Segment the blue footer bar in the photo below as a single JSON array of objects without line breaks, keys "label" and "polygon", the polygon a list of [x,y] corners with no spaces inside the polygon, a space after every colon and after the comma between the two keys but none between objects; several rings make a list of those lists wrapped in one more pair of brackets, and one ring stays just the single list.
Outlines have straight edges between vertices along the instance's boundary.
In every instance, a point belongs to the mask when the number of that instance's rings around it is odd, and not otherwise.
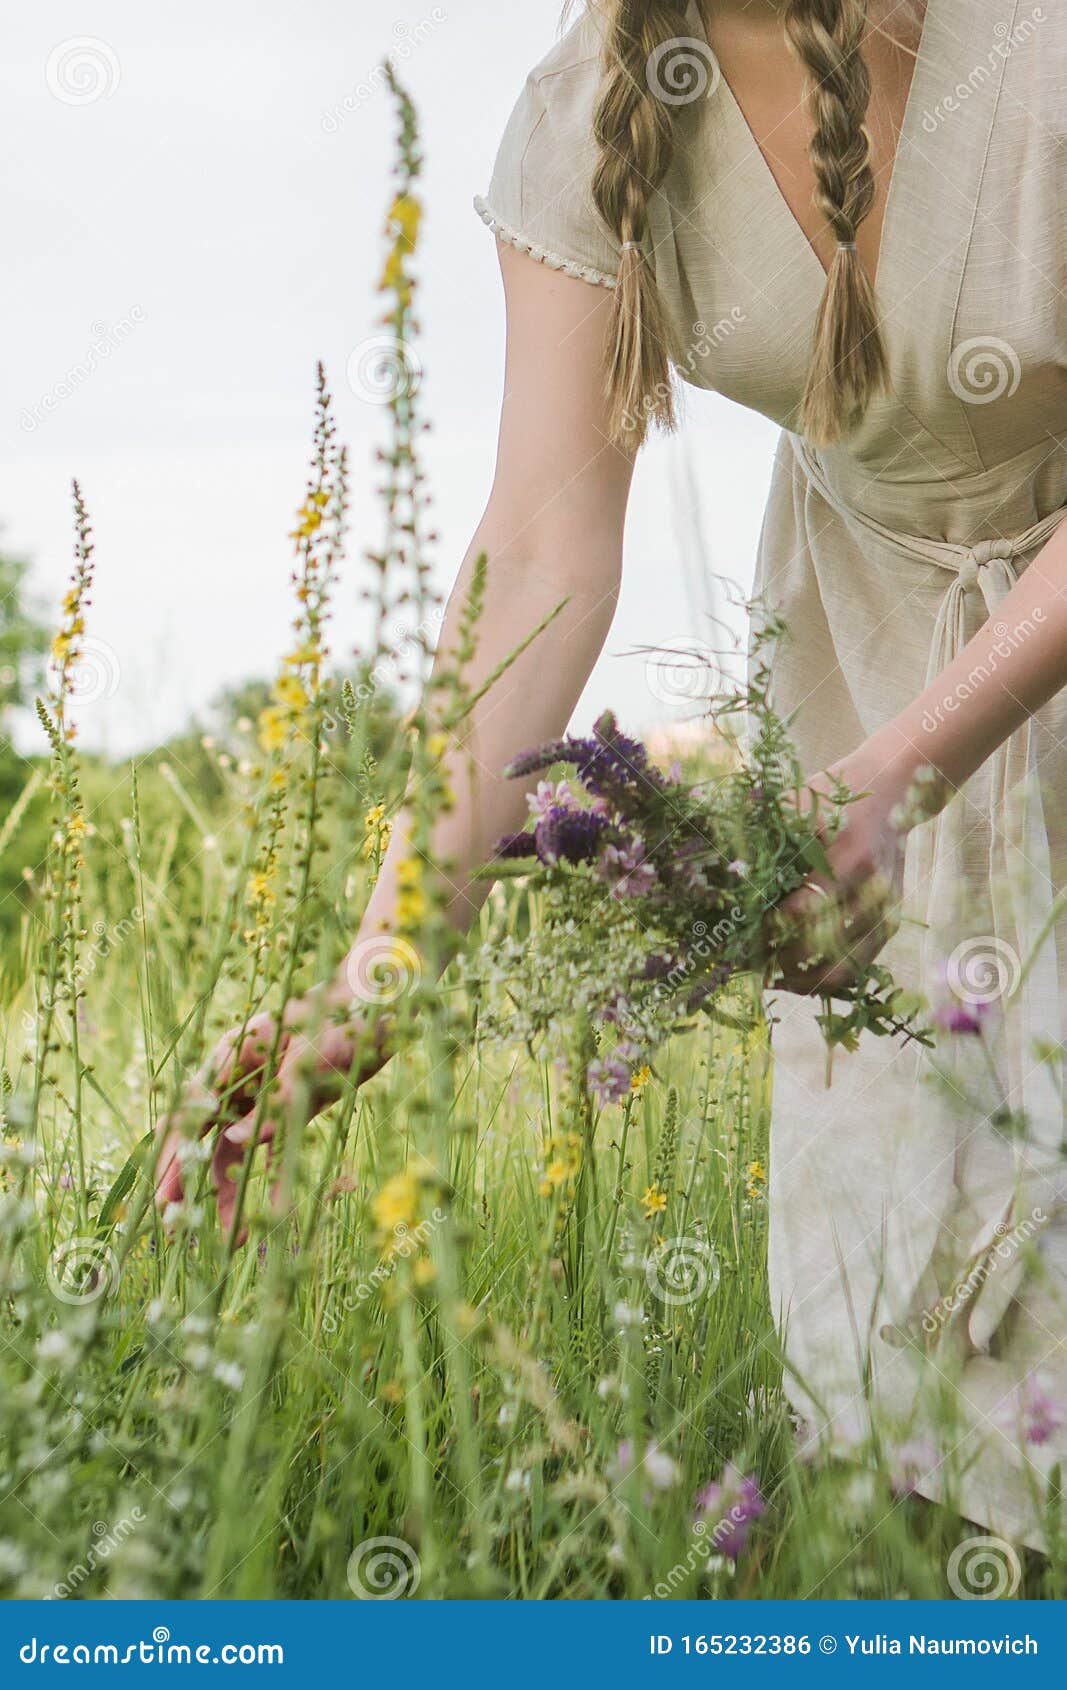
[{"label": "blue footer bar", "polygon": [[158,1683],[176,1677],[262,1676],[272,1684],[308,1683],[310,1673],[337,1671],[342,1685],[411,1678],[476,1681],[488,1668],[506,1673],[506,1690],[574,1683],[582,1672],[615,1675],[615,1684],[732,1684],[853,1684],[856,1680],[952,1682],[964,1674],[969,1683],[1007,1669],[1014,1683],[1062,1685],[1067,1648],[1067,1604],[1024,1601],[896,1602],[461,1603],[380,1600],[343,1602],[11,1602],[0,1605],[0,1685],[29,1684],[48,1679],[153,1674]]}]

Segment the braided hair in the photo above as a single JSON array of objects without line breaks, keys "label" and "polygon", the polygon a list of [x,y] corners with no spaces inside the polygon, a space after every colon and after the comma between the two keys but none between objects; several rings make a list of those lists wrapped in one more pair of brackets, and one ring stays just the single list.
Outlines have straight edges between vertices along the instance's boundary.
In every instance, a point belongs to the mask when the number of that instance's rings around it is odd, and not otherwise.
[{"label": "braided hair", "polygon": [[[591,191],[599,214],[621,246],[606,373],[610,426],[615,439],[638,444],[650,426],[672,427],[675,419],[671,375],[671,333],[645,250],[649,202],[668,174],[677,142],[677,109],[688,101],[666,99],[654,70],[671,51],[693,58],[685,5],[667,0],[592,0],[603,16],[603,76],[593,117],[598,152]],[[867,118],[872,86],[862,50],[869,9],[868,0],[785,0],[784,23],[788,39],[807,73],[807,100],[814,127],[809,149],[815,179],[817,204],[837,242],[820,306],[798,428],[815,445],[832,443],[861,418],[870,400],[887,385],[887,358],[871,279],[856,249],[856,234],[872,207],[876,195]]]}]

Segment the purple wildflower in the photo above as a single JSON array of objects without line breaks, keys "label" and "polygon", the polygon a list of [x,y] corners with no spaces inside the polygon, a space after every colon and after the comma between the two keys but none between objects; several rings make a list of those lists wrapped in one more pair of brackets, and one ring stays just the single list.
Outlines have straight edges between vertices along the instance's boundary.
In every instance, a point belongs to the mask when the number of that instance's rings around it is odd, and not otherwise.
[{"label": "purple wildflower", "polygon": [[731,1560],[737,1560],[746,1548],[751,1523],[765,1512],[766,1504],[754,1477],[744,1475],[731,1463],[727,1463],[719,1481],[710,1483],[698,1493],[695,1503],[698,1525],[711,1526],[711,1541],[719,1553]]},{"label": "purple wildflower", "polygon": [[591,793],[600,797],[609,797],[621,788],[632,788],[639,783],[661,788],[665,786],[664,777],[649,763],[647,751],[641,743],[620,733],[613,714],[606,711],[594,725],[593,736],[589,738],[566,738],[549,742],[514,759],[504,771],[507,776],[515,778],[539,772],[561,762],[573,765],[579,778]]},{"label": "purple wildflower", "polygon": [[611,886],[611,897],[618,899],[629,896],[641,896],[647,894],[657,883],[657,871],[646,859],[646,848],[640,836],[635,836],[629,844],[622,847],[608,845],[601,855],[599,873]]},{"label": "purple wildflower", "polygon": [[933,1010],[932,1019],[935,1025],[943,1031],[955,1035],[978,1035],[982,1033],[984,1019],[989,1010],[989,1004],[979,1001],[952,997]]},{"label": "purple wildflower", "polygon": [[941,963],[936,970],[941,1000],[933,1009],[932,1016],[933,1023],[944,1032],[954,1035],[980,1035],[992,1005],[991,998],[972,995],[960,983],[947,963]]},{"label": "purple wildflower", "polygon": [[503,836],[494,846],[494,859],[519,859],[536,856],[536,842],[533,832],[522,831]]},{"label": "purple wildflower", "polygon": [[573,795],[567,781],[561,781],[554,787],[550,781],[539,781],[535,793],[526,795],[531,814],[537,817],[547,816],[555,806],[569,806],[573,800]]},{"label": "purple wildflower", "polygon": [[59,1182],[60,1189],[68,1190],[73,1189],[74,1183],[69,1162],[63,1161]]},{"label": "purple wildflower", "polygon": [[590,811],[555,805],[540,816],[534,831],[534,836],[537,854],[542,863],[550,866],[562,860],[573,863],[588,862],[595,859],[607,824],[603,816]]},{"label": "purple wildflower", "polygon": [[632,1075],[629,1067],[616,1057],[593,1060],[587,1070],[587,1082],[591,1091],[601,1105],[622,1101],[630,1092]]},{"label": "purple wildflower", "polygon": [[1005,1431],[1021,1436],[1024,1443],[1038,1447],[1045,1445],[1063,1425],[1065,1419],[1062,1405],[1051,1397],[1041,1376],[1030,1375],[1016,1393],[999,1421]]}]

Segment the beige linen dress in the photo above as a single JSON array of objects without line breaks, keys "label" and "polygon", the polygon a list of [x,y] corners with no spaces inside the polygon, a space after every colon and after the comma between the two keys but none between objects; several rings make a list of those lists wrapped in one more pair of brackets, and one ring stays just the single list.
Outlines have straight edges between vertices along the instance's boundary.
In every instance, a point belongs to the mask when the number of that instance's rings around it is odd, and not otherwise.
[{"label": "beige linen dress", "polygon": [[[672,323],[680,374],[774,418],[783,428],[761,543],[757,589],[792,631],[774,666],[780,709],[794,713],[799,754],[812,773],[845,755],[916,697],[990,615],[1057,526],[1067,507],[1067,19],[1061,9],[997,0],[930,0],[886,213],[877,284],[893,384],[843,445],[816,453],[791,433],[825,276],[704,42],[695,7],[688,56],[700,97],[678,99],[679,148],[668,179],[652,201],[646,250]],[[770,1272],[785,1342],[788,1391],[816,1436],[838,1446],[866,1442],[872,1421],[918,1468],[918,1487],[1003,1535],[1040,1545],[1049,1469],[1065,1454],[1067,1257],[1061,1151],[1064,1123],[1058,1054],[1063,1024],[1057,949],[1067,968],[1067,931],[1052,903],[1067,868],[1067,703],[1062,695],[988,763],[938,820],[909,836],[905,924],[884,955],[900,978],[939,992],[939,972],[983,1001],[983,1034],[945,1038],[934,1060],[877,1039],[835,1059],[830,1089],[812,1004],[786,995],[775,1002]],[[501,239],[585,281],[611,287],[618,251],[590,201],[599,42],[588,18],[574,28],[532,73],[506,131],[488,195],[476,208]],[[1000,623],[1001,656],[1027,640],[1034,626]]]}]

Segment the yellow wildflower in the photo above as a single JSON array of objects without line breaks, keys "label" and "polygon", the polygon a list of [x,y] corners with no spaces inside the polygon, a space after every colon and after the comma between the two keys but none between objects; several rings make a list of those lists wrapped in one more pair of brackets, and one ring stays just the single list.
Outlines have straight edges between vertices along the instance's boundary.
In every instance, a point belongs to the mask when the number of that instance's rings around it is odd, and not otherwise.
[{"label": "yellow wildflower", "polygon": [[651,1079],[651,1068],[646,1064],[634,1073],[631,1080],[631,1091],[639,1096]]},{"label": "yellow wildflower", "polygon": [[247,903],[254,905],[266,905],[275,902],[275,893],[269,876],[261,871],[252,875],[249,881],[247,891]]},{"label": "yellow wildflower", "polygon": [[766,1184],[767,1175],[760,1161],[756,1160],[750,1163],[748,1169],[748,1182],[746,1188],[747,1197],[754,1198],[760,1195],[761,1187]]},{"label": "yellow wildflower", "polygon": [[384,1243],[390,1243],[398,1228],[407,1228],[414,1224],[418,1216],[419,1184],[409,1169],[402,1173],[392,1176],[373,1200],[371,1207],[375,1224]]},{"label": "yellow wildflower", "polygon": [[388,214],[389,230],[396,236],[396,248],[398,252],[413,253],[416,247],[422,214],[421,203],[411,195],[406,193],[396,196]]},{"label": "yellow wildflower", "polygon": [[288,734],[288,724],[286,712],[278,706],[269,706],[260,713],[258,721],[258,740],[262,749],[268,753],[279,749],[285,744]]},{"label": "yellow wildflower", "polygon": [[295,530],[291,532],[290,537],[298,541],[312,536],[321,524],[323,519],[321,510],[314,499],[309,499],[297,512],[298,524]]},{"label": "yellow wildflower", "polygon": [[667,1195],[654,1182],[646,1190],[642,1198],[646,1219],[651,1219],[656,1215],[664,1212],[667,1207]]},{"label": "yellow wildflower", "polygon": [[437,1270],[435,1265],[429,1257],[421,1256],[415,1262],[413,1268],[413,1275],[416,1285],[423,1286],[430,1284],[436,1278]]},{"label": "yellow wildflower", "polygon": [[318,664],[323,654],[319,646],[311,641],[307,641],[283,659],[285,664],[291,666],[300,666],[308,664]]},{"label": "yellow wildflower", "polygon": [[284,675],[276,681],[273,691],[274,697],[279,704],[295,711],[303,710],[308,705],[308,695],[301,681],[296,676]]}]

